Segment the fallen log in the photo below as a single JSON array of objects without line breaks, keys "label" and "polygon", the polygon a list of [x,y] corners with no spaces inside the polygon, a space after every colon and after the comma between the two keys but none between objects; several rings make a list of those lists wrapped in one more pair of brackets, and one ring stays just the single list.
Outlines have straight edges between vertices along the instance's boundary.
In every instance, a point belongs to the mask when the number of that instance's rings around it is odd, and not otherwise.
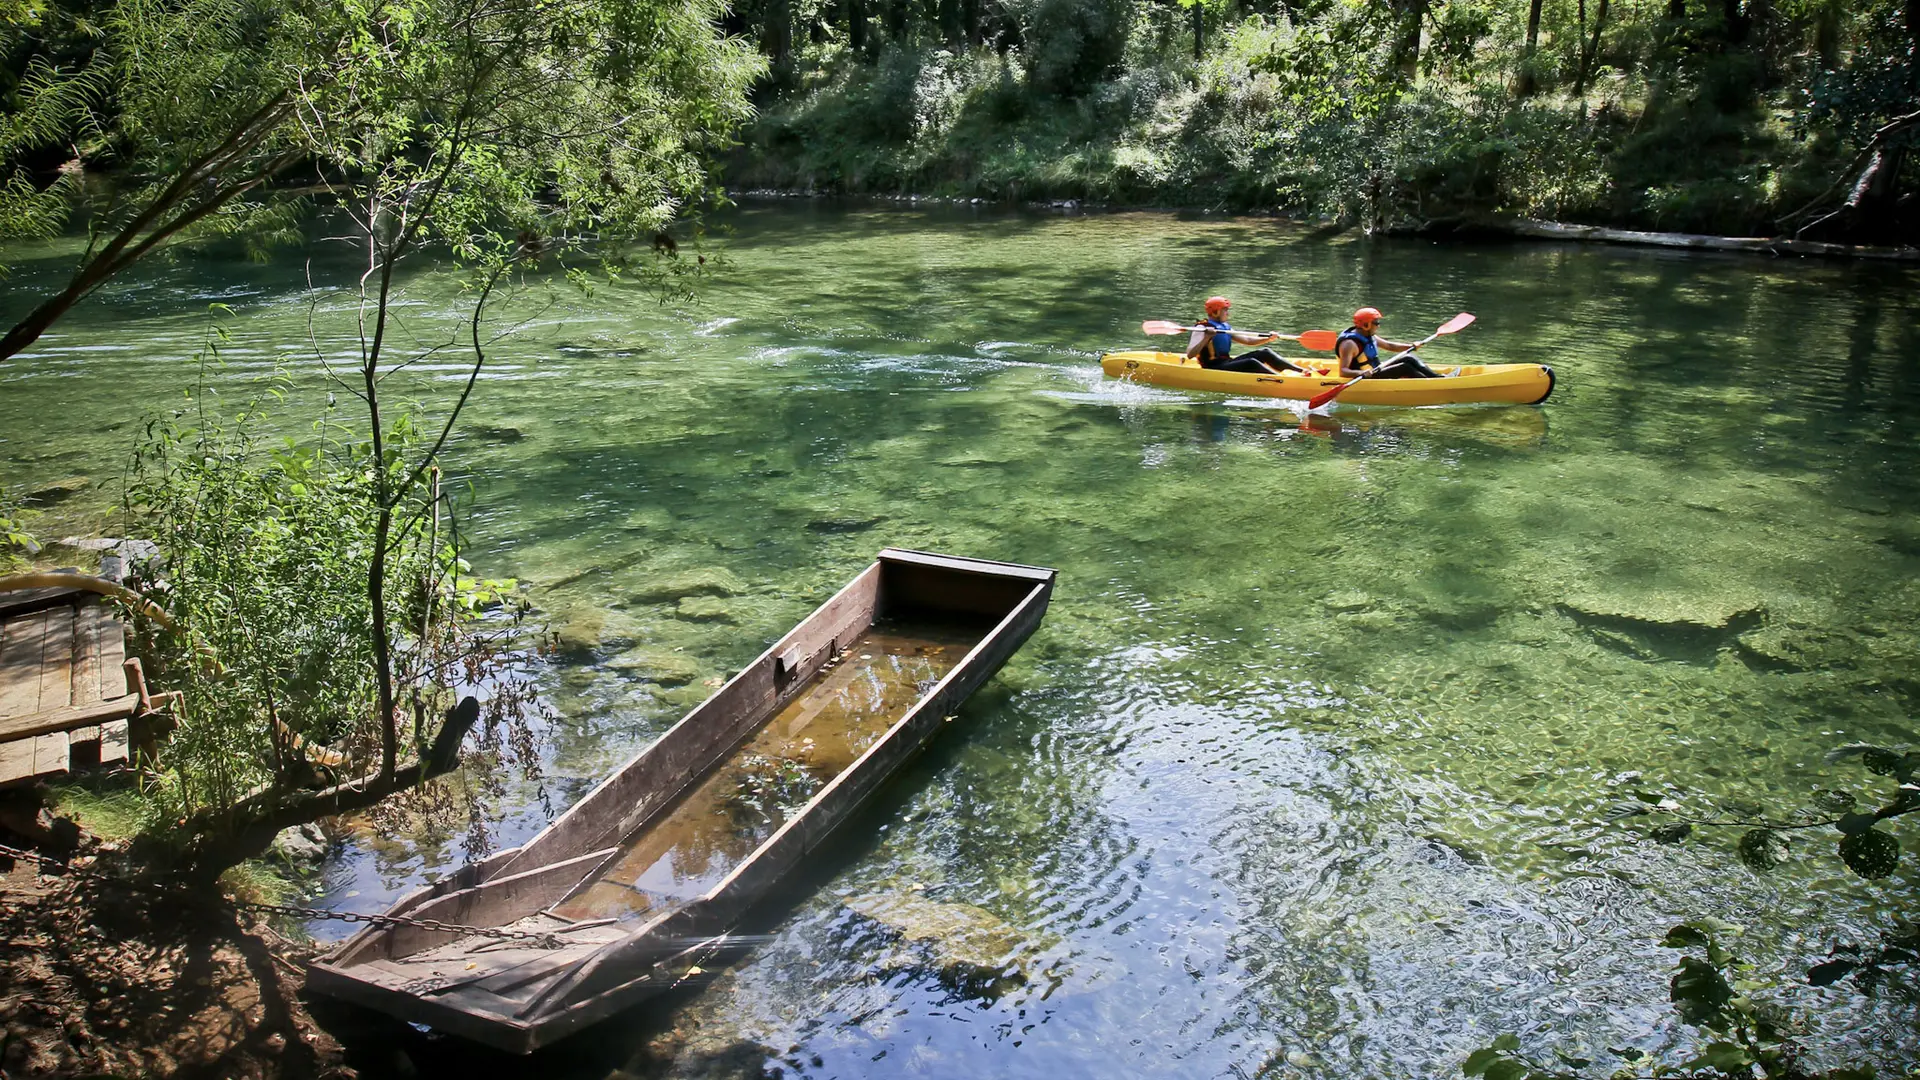
[{"label": "fallen log", "polygon": [[1638,231],[1525,219],[1518,219],[1505,223],[1505,229],[1515,235],[1534,238],[1579,241],[1591,241],[1700,250],[1726,251],[1786,255],[1875,259],[1899,261],[1920,261],[1920,249],[1864,246],[1797,240],[1781,237],[1732,237],[1698,234]]}]

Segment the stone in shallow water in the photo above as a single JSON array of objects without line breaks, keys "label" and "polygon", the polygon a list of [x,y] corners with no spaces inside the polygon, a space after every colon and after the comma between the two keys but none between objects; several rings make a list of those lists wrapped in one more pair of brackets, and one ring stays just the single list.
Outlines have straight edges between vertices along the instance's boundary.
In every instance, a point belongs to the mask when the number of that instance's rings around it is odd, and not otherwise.
[{"label": "stone in shallow water", "polygon": [[897,933],[904,940],[924,948],[931,955],[936,973],[944,980],[984,989],[983,984],[1011,978],[1025,982],[1024,966],[1018,958],[1026,942],[1025,936],[1004,920],[972,904],[938,901],[908,892],[860,896],[845,901],[847,908]]},{"label": "stone in shallow water", "polygon": [[583,606],[566,609],[556,619],[554,624],[559,654],[565,659],[578,660],[589,659],[595,651],[605,648],[616,648],[640,640],[639,625],[634,619],[622,613],[598,607]]},{"label": "stone in shallow water", "polygon": [[1349,613],[1366,611],[1372,608],[1374,604],[1373,596],[1356,589],[1344,589],[1330,595],[1325,602],[1327,609],[1336,612]]},{"label": "stone in shallow water", "polygon": [[1788,672],[1802,672],[1854,667],[1863,650],[1855,635],[1793,622],[1763,626],[1739,635],[1738,644],[1741,656],[1751,666],[1765,670]]},{"label": "stone in shallow water", "polygon": [[863,518],[849,517],[826,517],[809,521],[806,527],[811,531],[832,534],[860,532],[873,528],[885,520],[883,515]]},{"label": "stone in shallow water", "polygon": [[91,487],[93,482],[85,476],[74,476],[37,488],[26,495],[25,501],[30,505],[46,506],[61,502]]},{"label": "stone in shallow water", "polygon": [[651,578],[631,595],[632,602],[650,604],[677,601],[690,596],[735,596],[745,591],[745,583],[735,574],[722,568],[704,568],[669,573]]},{"label": "stone in shallow water", "polygon": [[1598,621],[1639,623],[1711,630],[1727,630],[1743,623],[1750,624],[1764,614],[1765,608],[1755,597],[1740,595],[1710,595],[1657,591],[1641,593],[1591,593],[1569,596],[1560,606],[1575,617]]},{"label": "stone in shallow water", "polygon": [[676,613],[679,618],[701,622],[710,622],[735,623],[736,620],[727,601],[719,597],[709,596],[696,596],[682,599],[677,606]]},{"label": "stone in shallow water", "polygon": [[605,667],[668,687],[681,686],[692,682],[701,675],[700,665],[687,655],[658,647],[642,645],[625,651],[606,661]]}]

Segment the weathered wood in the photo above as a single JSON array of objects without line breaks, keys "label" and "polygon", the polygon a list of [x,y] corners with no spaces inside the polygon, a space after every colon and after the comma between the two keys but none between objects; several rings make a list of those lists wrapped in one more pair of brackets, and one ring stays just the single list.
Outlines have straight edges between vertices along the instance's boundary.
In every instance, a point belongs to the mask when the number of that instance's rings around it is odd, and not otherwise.
[{"label": "weathered wood", "polygon": [[[709,698],[617,770],[614,775],[566,812],[496,872],[506,874],[612,843],[634,831],[731,750],[749,732],[796,691],[847,642],[871,624],[877,602],[880,564],[876,562]],[[776,686],[776,657],[791,654],[801,657],[794,666],[781,666],[787,672]]]},{"label": "weathered wood", "polygon": [[56,606],[71,604],[84,595],[86,591],[70,586],[46,586],[0,592],[0,619],[11,619]]},{"label": "weathered wood", "polygon": [[33,739],[0,743],[0,786],[31,780],[36,774],[34,770],[35,747]]},{"label": "weathered wood", "polygon": [[[619,849],[610,847],[560,862],[501,877],[433,899],[410,910],[409,917],[466,925],[500,926],[534,914],[555,902],[595,871]],[[399,959],[458,937],[457,933],[400,925],[379,936],[364,939],[353,950],[339,955],[336,964],[346,965],[378,955],[387,959]]]},{"label": "weathered wood", "polygon": [[592,926],[599,943],[542,953],[512,944],[446,945],[447,933],[403,927],[368,930],[312,966],[309,988],[509,1050],[526,1053],[673,985],[684,966],[720,947],[720,935],[921,748],[1036,628],[1050,599],[1053,571],[889,550],[850,584],[534,839],[487,871],[462,871],[479,885],[437,885],[411,894],[394,907],[414,917],[497,926],[535,913],[526,906],[557,880],[595,881],[629,838],[795,698],[825,666],[867,631],[883,611],[979,628],[975,645],[933,688],[915,697],[871,744],[717,884],[679,906],[630,923]]},{"label": "weathered wood", "polygon": [[127,720],[107,722],[101,726],[100,748],[98,762],[102,765],[116,764],[127,760],[130,752],[130,726]]},{"label": "weathered wood", "polygon": [[27,714],[36,711],[39,698],[39,668],[50,612],[43,610],[8,620],[0,626],[0,718]]},{"label": "weathered wood", "polygon": [[80,706],[73,706],[20,716],[0,718],[0,740],[22,739],[56,731],[66,731],[76,728],[130,718],[138,711],[140,704],[138,696],[129,694],[117,699]]},{"label": "weathered wood", "polygon": [[74,704],[82,704],[120,695],[103,693],[102,686],[101,653],[104,638],[109,634],[122,634],[120,626],[108,617],[101,603],[82,603],[77,608],[75,622],[75,656],[72,680]]},{"label": "weathered wood", "polygon": [[75,650],[75,609],[67,604],[46,611],[47,629],[42,641],[38,700],[34,711],[47,711],[75,704],[73,677]]},{"label": "weathered wood", "polygon": [[70,745],[66,731],[56,731],[34,737],[31,741],[33,746],[34,758],[33,768],[35,777],[53,775],[68,772],[70,764]]},{"label": "weathered wood", "polygon": [[1523,219],[1509,223],[1508,227],[1517,235],[1534,238],[1602,242],[1685,249],[1902,261],[1920,261],[1920,249],[1871,247],[1767,237],[1730,237],[1696,234],[1638,231]]}]

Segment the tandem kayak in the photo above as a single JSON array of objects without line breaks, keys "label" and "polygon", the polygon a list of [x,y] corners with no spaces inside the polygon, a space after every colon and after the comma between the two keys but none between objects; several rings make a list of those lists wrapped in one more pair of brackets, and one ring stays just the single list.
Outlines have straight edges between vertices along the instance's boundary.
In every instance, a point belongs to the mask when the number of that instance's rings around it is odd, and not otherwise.
[{"label": "tandem kayak", "polygon": [[[1346,404],[1415,406],[1482,403],[1535,404],[1545,401],[1556,385],[1552,368],[1536,364],[1428,365],[1448,377],[1436,379],[1366,379],[1343,392],[1337,400]],[[1283,375],[1231,372],[1201,368],[1196,361],[1172,352],[1129,351],[1106,354],[1102,359],[1102,370],[1109,376],[1174,388],[1300,400],[1308,400],[1348,380],[1340,377],[1336,363],[1288,358],[1313,372],[1307,375],[1288,373]]]}]

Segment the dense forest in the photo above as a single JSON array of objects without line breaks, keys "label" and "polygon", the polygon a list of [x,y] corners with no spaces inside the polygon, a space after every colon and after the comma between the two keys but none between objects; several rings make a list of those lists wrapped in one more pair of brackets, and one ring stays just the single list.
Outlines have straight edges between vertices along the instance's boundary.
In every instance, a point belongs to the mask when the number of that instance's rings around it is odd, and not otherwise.
[{"label": "dense forest", "polygon": [[1920,226],[1914,200],[1920,165],[1911,149],[1920,130],[1919,0],[1103,0],[739,0],[728,28],[755,41],[771,63],[756,97],[761,111],[728,175],[733,186],[1280,211],[1374,228],[1439,229],[1517,216],[1663,230],[1773,235],[1867,243],[1912,242]]}]

